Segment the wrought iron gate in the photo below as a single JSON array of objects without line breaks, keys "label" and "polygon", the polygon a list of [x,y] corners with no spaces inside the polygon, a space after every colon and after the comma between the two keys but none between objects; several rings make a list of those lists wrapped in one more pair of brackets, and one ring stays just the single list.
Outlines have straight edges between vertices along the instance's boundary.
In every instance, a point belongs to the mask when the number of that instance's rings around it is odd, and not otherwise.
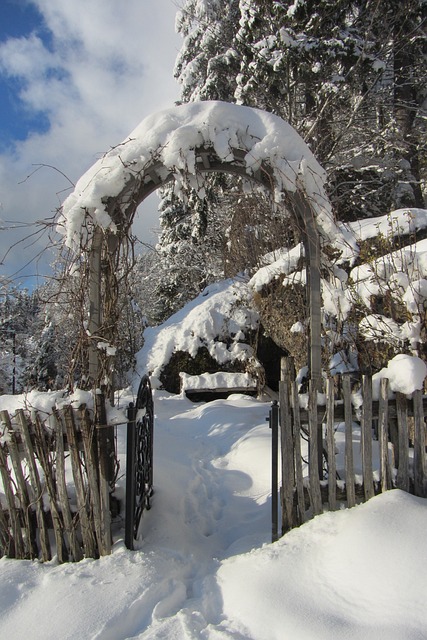
[{"label": "wrought iron gate", "polygon": [[128,549],[134,549],[134,542],[137,537],[141,517],[144,509],[150,509],[150,500],[153,494],[153,438],[154,408],[151,385],[148,377],[146,374],[141,380],[138,391],[136,402],[129,404],[127,415],[128,419],[127,434],[126,496],[125,543]]}]

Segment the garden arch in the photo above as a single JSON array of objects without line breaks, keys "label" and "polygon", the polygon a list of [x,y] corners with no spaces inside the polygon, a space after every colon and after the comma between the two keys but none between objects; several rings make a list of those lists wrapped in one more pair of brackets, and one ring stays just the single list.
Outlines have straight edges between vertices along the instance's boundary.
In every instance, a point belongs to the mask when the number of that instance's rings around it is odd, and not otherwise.
[{"label": "garden arch", "polygon": [[90,338],[89,349],[89,374],[95,386],[100,386],[100,380],[105,374],[105,359],[112,337],[103,335],[103,326],[114,326],[114,309],[110,311],[112,320],[108,323],[103,315],[102,281],[105,276],[103,253],[113,254],[119,250],[121,240],[130,228],[138,206],[155,190],[173,180],[184,180],[215,172],[233,173],[251,180],[272,191],[277,201],[285,198],[287,207],[296,218],[302,230],[307,264],[307,297],[310,322],[309,343],[309,366],[311,379],[317,386],[321,376],[321,253],[323,244],[338,246],[341,235],[334,222],[328,199],[323,188],[325,174],[309,149],[291,126],[276,116],[260,110],[216,101],[187,104],[154,114],[145,119],[125,141],[105,154],[78,182],[74,191],[64,203],[59,228],[65,235],[67,245],[89,256],[90,270],[88,334]]}]

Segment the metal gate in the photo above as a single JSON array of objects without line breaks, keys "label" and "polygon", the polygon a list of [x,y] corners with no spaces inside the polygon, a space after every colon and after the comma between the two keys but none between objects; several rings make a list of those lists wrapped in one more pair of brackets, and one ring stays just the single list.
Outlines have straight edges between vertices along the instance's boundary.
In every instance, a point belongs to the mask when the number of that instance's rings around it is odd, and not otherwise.
[{"label": "metal gate", "polygon": [[126,477],[126,505],[125,528],[125,544],[128,549],[134,550],[134,542],[137,538],[139,526],[143,510],[150,510],[150,500],[153,494],[153,440],[154,406],[151,386],[149,378],[146,374],[141,380],[135,404],[130,402],[127,413],[127,454]]}]

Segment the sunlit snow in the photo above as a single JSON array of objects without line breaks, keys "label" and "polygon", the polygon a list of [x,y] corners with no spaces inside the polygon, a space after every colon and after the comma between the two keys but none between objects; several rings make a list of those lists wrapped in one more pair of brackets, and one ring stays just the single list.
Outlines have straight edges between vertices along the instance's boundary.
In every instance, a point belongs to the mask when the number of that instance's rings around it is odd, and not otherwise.
[{"label": "sunlit snow", "polygon": [[[152,509],[144,514],[136,552],[125,550],[121,520],[114,527],[115,542],[112,556],[65,565],[0,559],[0,629],[2,638],[45,640],[137,640],[220,640],[421,640],[427,627],[427,554],[424,547],[427,524],[427,501],[396,490],[377,497],[360,507],[321,515],[272,544],[270,540],[270,431],[265,420],[270,404],[239,395],[196,406],[183,397],[155,391],[155,492]],[[124,472],[125,426],[118,427],[118,448]],[[131,398],[121,397],[122,407]]]},{"label": "sunlit snow", "polygon": [[274,180],[273,188],[276,199],[281,200],[284,191],[294,192],[299,189],[304,193],[317,219],[320,234],[345,252],[349,249],[339,227],[335,224],[329,201],[324,190],[326,174],[298,133],[287,123],[273,114],[253,108],[216,101],[201,101],[182,105],[156,113],[148,117],[120,144],[114,147],[92,166],[78,181],[74,191],[63,203],[62,214],[58,224],[58,231],[63,234],[67,245],[77,249],[89,239],[91,224],[115,232],[117,227],[106,210],[105,199],[119,194],[128,182],[144,182],[155,162],[163,167],[164,179],[172,173],[180,181],[182,175],[193,175],[195,171],[195,150],[202,147],[213,148],[219,159],[226,163],[234,160],[233,149],[243,150],[244,154],[244,165],[249,177],[265,163],[272,169]]}]

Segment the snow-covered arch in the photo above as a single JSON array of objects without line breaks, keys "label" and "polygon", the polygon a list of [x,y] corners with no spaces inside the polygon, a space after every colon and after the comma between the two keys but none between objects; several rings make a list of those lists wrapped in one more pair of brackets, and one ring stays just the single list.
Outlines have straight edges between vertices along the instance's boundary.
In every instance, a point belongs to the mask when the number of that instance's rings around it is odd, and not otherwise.
[{"label": "snow-covered arch", "polygon": [[98,330],[101,325],[101,249],[106,238],[112,251],[121,233],[129,228],[140,203],[155,190],[172,180],[191,180],[206,172],[223,172],[241,175],[270,189],[278,202],[285,198],[303,230],[307,261],[307,287],[310,321],[309,359],[312,380],[319,381],[321,373],[321,311],[320,274],[322,245],[327,244],[343,252],[345,245],[341,232],[335,223],[329,202],[324,189],[325,173],[305,143],[290,125],[278,117],[261,110],[217,101],[186,104],[156,113],[148,117],[120,144],[110,150],[84,174],[64,203],[58,227],[67,245],[79,252],[90,252],[91,267],[89,335],[95,336],[90,353],[89,371],[94,383],[98,383],[99,359],[106,352],[98,349],[100,336]]}]

